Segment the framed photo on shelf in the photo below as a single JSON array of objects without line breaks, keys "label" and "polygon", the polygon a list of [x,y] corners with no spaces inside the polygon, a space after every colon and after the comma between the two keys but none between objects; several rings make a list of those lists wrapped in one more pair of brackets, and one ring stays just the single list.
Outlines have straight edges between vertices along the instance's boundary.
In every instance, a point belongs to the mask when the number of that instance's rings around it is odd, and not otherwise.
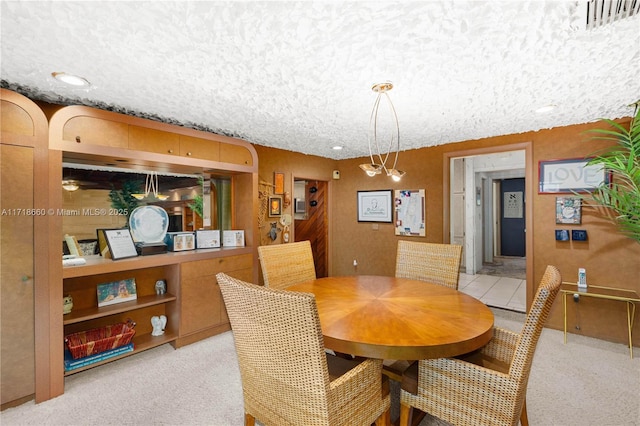
[{"label": "framed photo on shelf", "polygon": [[392,217],[392,190],[376,190],[374,191],[357,191],[357,218],[358,222],[373,222],[392,223],[393,218]]},{"label": "framed photo on shelf", "polygon": [[610,173],[606,171],[602,165],[588,165],[590,158],[585,159],[575,159],[539,161],[539,193],[558,193],[589,192],[604,183],[609,185],[610,181]]},{"label": "framed photo on shelf", "polygon": [[395,235],[410,236],[426,236],[425,221],[426,214],[425,203],[425,189],[417,190],[395,190],[394,204],[395,216]]},{"label": "framed photo on shelf", "polygon": [[276,217],[281,216],[282,212],[282,197],[278,196],[270,196],[269,199],[269,216],[272,217]]},{"label": "framed photo on shelf", "polygon": [[135,278],[130,278],[117,281],[99,284],[97,286],[97,293],[98,307],[99,307],[136,300],[137,298],[137,292]]},{"label": "framed photo on shelf", "polygon": [[112,260],[115,260],[138,256],[138,254],[129,229],[123,228],[121,229],[103,229],[102,231],[106,240]]},{"label": "framed photo on shelf", "polygon": [[581,224],[581,199],[576,197],[556,197],[556,224]]}]

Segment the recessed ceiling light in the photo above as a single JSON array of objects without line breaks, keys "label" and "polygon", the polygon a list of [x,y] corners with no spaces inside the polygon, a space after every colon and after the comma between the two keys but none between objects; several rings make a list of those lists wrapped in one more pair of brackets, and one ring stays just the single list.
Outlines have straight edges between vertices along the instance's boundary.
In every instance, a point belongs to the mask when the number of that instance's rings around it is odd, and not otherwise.
[{"label": "recessed ceiling light", "polygon": [[546,113],[551,111],[555,109],[557,105],[551,104],[539,108],[534,111],[537,113]]},{"label": "recessed ceiling light", "polygon": [[341,150],[344,148],[341,146],[333,146],[332,149],[335,150]]},{"label": "recessed ceiling light", "polygon": [[62,72],[53,72],[51,75],[56,79],[67,84],[79,87],[83,87],[90,86],[89,81],[82,77]]}]

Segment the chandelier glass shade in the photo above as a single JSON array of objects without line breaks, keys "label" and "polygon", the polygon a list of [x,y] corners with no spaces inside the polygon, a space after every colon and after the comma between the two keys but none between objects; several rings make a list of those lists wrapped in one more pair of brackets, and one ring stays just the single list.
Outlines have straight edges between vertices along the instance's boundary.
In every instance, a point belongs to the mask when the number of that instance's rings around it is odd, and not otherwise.
[{"label": "chandelier glass shade", "polygon": [[63,180],[62,182],[62,186],[64,190],[71,192],[76,191],[79,189],[79,185],[74,181],[70,180]]},{"label": "chandelier glass shade", "polygon": [[[396,168],[398,159],[400,146],[400,138],[398,121],[395,109],[387,92],[393,88],[393,84],[389,82],[374,84],[372,89],[377,95],[370,118],[368,144],[370,155],[370,163],[364,163],[359,166],[368,176],[372,177],[384,173],[395,181],[399,181],[406,173]],[[388,141],[382,141],[381,132],[380,106],[383,96],[389,109],[390,120],[386,122],[388,126]]]},{"label": "chandelier glass shade", "polygon": [[146,177],[145,188],[145,193],[130,194],[137,200],[142,200],[146,198],[151,194],[153,194],[153,197],[159,200],[163,201],[168,199],[169,197],[168,195],[158,194],[158,179],[157,172],[152,171],[148,173]]}]

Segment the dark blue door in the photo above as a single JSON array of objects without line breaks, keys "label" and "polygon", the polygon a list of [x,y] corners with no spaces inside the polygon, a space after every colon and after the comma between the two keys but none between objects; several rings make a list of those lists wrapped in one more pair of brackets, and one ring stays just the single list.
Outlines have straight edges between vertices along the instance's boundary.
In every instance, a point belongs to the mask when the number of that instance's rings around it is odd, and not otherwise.
[{"label": "dark blue door", "polygon": [[524,178],[516,178],[501,180],[501,256],[514,256],[525,257],[525,251],[525,182]]}]

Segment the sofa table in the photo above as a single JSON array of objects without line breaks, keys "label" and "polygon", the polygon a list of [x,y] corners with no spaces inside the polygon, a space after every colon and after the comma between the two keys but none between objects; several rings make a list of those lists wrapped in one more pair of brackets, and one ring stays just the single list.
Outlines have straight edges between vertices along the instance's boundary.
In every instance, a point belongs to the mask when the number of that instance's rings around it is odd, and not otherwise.
[{"label": "sofa table", "polygon": [[636,292],[632,290],[590,285],[586,287],[578,287],[576,283],[563,282],[560,289],[563,296],[564,341],[565,345],[567,340],[567,296],[572,295],[622,301],[626,303],[627,307],[627,316],[628,334],[630,355],[633,359],[633,350],[632,331],[635,315],[635,302],[640,302],[640,298]]}]

